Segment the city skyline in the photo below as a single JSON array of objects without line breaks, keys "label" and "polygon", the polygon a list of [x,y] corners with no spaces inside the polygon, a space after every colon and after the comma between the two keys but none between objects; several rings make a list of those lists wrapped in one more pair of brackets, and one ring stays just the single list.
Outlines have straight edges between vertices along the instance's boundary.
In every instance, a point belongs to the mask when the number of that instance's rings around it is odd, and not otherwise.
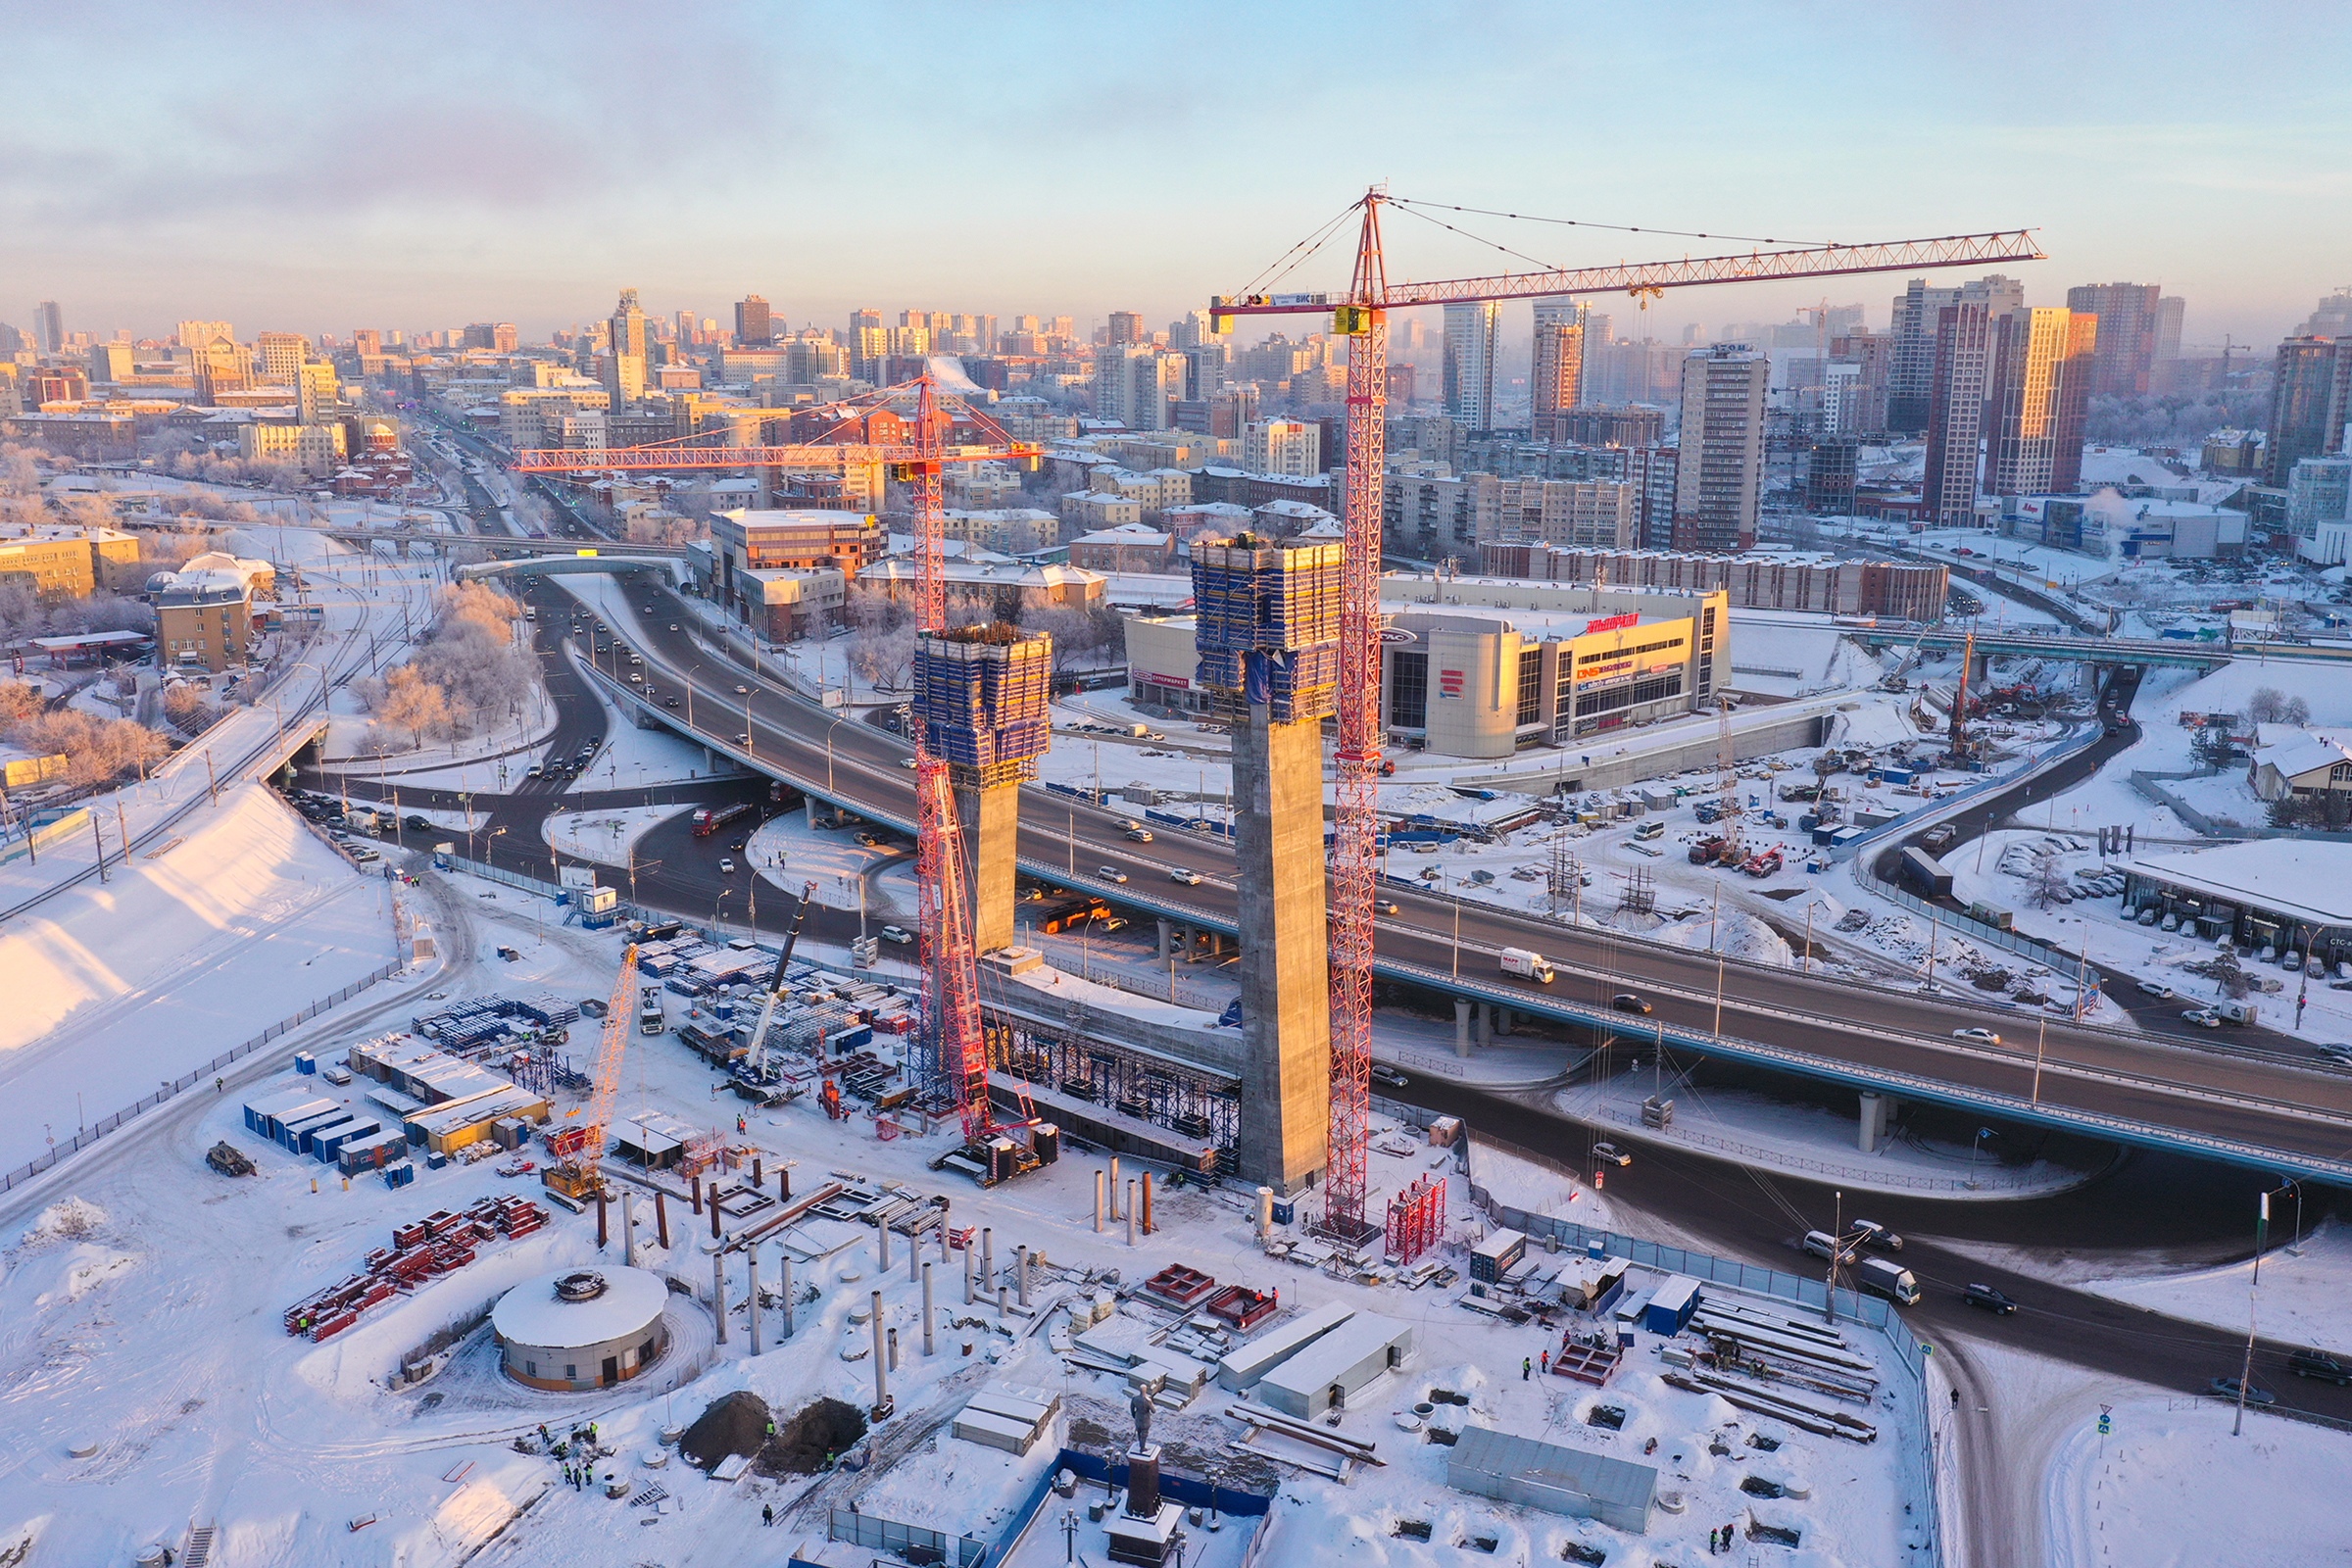
[{"label": "city skyline", "polygon": [[[2341,56],[2347,23],[2309,6],[2259,7],[2251,38],[2292,27],[2311,47],[2265,56],[2266,87],[2206,123],[2190,113],[2230,48],[2184,57],[2160,7],[2132,27],[1999,5],[1961,25],[1926,8],[1851,14],[1834,27],[1787,9],[1704,8],[1705,59],[1639,17],[1508,6],[1436,18],[1408,8],[1102,17],[1026,6],[970,28],[941,13],[917,61],[884,23],[783,6],[713,7],[680,29],[632,7],[416,8],[395,39],[336,17],[262,8],[237,16],[128,5],[12,15],[24,111],[0,134],[0,195],[17,219],[0,237],[0,320],[55,298],[74,329],[160,336],[190,315],[308,332],[514,319],[529,339],[606,314],[618,287],[638,287],[652,312],[717,316],[756,291],[790,324],[842,322],[858,307],[1078,314],[1084,328],[1132,308],[1153,327],[1241,286],[1376,179],[1420,199],[1665,229],[1845,241],[2034,224],[2052,261],[2023,269],[2029,304],[2060,306],[2069,288],[2128,277],[2189,299],[2188,341],[2275,341],[2340,280],[2328,262],[2348,195],[2325,149],[2352,128],[2319,63]],[[1711,242],[1460,219],[1461,226],[1564,265],[1706,252]],[[1755,285],[1671,294],[1650,312],[1651,330],[1789,317],[1821,290]],[[1492,270],[1495,251],[1402,216],[1390,223],[1391,276]],[[2046,52],[2100,62],[2053,91],[2001,66],[2015,27]],[[1121,76],[1188,61],[1186,89],[1139,116]],[[850,92],[808,60],[875,61],[888,89]],[[1293,275],[1307,287],[1342,283],[1346,248],[1328,248]],[[1348,23],[1378,45],[1336,66],[1327,43]],[[623,83],[601,67],[618,36],[640,66]],[[1901,74],[1902,95],[1867,90],[1873,72]],[[88,85],[98,65],[115,85],[101,109]],[[1638,312],[1617,301],[1619,331],[1639,332]],[[1840,291],[1885,309],[1878,286]],[[1086,203],[1039,197],[1074,185]]]}]

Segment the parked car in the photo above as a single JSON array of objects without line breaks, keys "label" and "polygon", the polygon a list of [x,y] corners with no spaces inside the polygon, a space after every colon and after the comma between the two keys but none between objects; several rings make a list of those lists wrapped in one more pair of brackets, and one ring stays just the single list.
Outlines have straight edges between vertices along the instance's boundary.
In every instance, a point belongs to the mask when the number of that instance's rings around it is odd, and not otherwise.
[{"label": "parked car", "polygon": [[1204,879],[1200,873],[1184,867],[1171,868],[1170,879],[1176,883],[1189,886],[1200,886]]},{"label": "parked car", "polygon": [[1124,884],[1129,880],[1128,875],[1114,866],[1102,865],[1098,868],[1098,875],[1104,880],[1116,883]]},{"label": "parked car", "polygon": [[1633,1161],[1631,1154],[1610,1142],[1602,1141],[1594,1144],[1592,1149],[1592,1156],[1596,1162],[1621,1167],[1629,1166]]},{"label": "parked car", "polygon": [[1399,1089],[1407,1087],[1410,1081],[1406,1075],[1383,1064],[1376,1063],[1370,1069],[1370,1076],[1373,1081],[1386,1087]]},{"label": "parked car", "polygon": [[2291,1351],[2287,1363],[2294,1375],[2332,1383],[2340,1387],[2352,1384],[2352,1365],[2315,1348]]},{"label": "parked car", "polygon": [[1952,1039],[1998,1046],[2002,1041],[1998,1033],[1983,1027],[1970,1027],[1952,1031]]},{"label": "parked car", "polygon": [[[2234,1375],[2210,1379],[2207,1391],[2214,1396],[2234,1401],[2240,1397],[2240,1379]],[[2251,1385],[2244,1387],[2243,1396],[2245,1402],[2263,1405],[2276,1404],[2276,1396],[2270,1391]]]},{"label": "parked car", "polygon": [[1634,993],[1617,993],[1611,1000],[1611,1007],[1617,1011],[1649,1015],[1653,1010],[1652,1004],[1645,998]]},{"label": "parked car", "polygon": [[1966,1303],[2001,1315],[2013,1315],[2018,1309],[2017,1303],[2002,1292],[1988,1285],[1970,1283],[1964,1290],[1963,1298]]},{"label": "parked car", "polygon": [[913,933],[905,928],[895,924],[887,924],[881,928],[880,935],[882,940],[898,945],[912,945],[915,940]]}]

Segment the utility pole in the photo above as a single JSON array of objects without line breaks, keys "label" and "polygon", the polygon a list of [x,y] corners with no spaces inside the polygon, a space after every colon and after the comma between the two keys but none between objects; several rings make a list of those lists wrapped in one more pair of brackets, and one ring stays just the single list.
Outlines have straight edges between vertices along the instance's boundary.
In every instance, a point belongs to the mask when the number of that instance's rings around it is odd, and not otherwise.
[{"label": "utility pole", "polygon": [[2255,1345],[2260,1264],[2270,1214],[2270,1192],[2260,1194],[2253,1268],[2249,1286],[2249,1306],[2248,1333],[2238,1385],[2232,1436],[2242,1436],[2243,1419],[2251,1378],[2251,1362]]}]

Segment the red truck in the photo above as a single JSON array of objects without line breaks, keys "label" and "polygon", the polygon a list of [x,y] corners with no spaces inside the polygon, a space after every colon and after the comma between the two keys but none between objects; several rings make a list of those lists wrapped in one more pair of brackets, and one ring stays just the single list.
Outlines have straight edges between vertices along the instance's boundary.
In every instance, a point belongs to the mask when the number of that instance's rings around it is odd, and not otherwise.
[{"label": "red truck", "polygon": [[691,833],[698,837],[709,836],[731,822],[753,814],[756,808],[751,803],[738,803],[715,808],[696,808],[691,817]]}]

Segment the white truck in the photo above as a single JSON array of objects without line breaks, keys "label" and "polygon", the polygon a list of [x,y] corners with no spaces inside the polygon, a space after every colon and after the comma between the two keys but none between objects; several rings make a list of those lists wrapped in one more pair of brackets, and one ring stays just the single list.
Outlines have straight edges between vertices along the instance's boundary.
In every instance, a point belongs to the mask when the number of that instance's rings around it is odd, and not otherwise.
[{"label": "white truck", "polygon": [[1534,980],[1544,985],[1550,985],[1555,977],[1553,966],[1538,952],[1515,948],[1507,948],[1500,951],[1500,967],[1503,974]]},{"label": "white truck", "polygon": [[1914,1306],[1921,1298],[1921,1291],[1911,1271],[1889,1260],[1882,1258],[1864,1258],[1855,1267],[1855,1278],[1861,1289],[1886,1298],[1902,1306]]}]

